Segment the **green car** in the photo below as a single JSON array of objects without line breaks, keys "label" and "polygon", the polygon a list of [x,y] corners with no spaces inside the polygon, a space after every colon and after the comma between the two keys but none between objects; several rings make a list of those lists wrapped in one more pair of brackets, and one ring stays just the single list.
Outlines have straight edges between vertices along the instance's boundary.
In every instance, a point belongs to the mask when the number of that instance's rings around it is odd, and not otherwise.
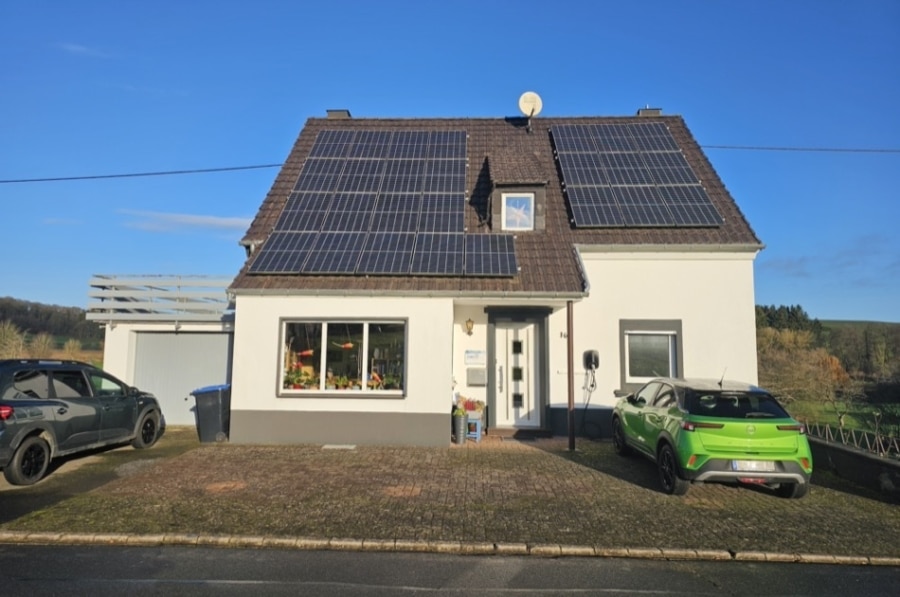
[{"label": "green car", "polygon": [[812,457],[804,425],[793,419],[770,393],[753,385],[733,381],[693,379],[688,380],[661,378],[649,382],[636,392],[621,398],[615,406],[612,419],[613,439],[616,452],[624,457],[636,451],[656,463],[663,492],[682,496],[693,482],[712,482],[763,485],[773,488],[778,496],[799,499],[808,493],[812,466]]}]

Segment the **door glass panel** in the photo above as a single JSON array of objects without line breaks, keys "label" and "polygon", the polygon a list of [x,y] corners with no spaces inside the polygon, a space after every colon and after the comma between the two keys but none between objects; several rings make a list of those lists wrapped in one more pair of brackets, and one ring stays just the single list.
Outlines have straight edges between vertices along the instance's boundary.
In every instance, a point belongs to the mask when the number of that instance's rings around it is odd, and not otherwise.
[{"label": "door glass panel", "polygon": [[62,370],[58,370],[53,373],[53,379],[54,389],[58,398],[74,398],[90,396],[91,392],[89,390],[84,376],[80,370],[68,371]]},{"label": "door glass panel", "polygon": [[523,352],[523,342],[519,340],[515,340],[513,341],[512,342],[512,354],[522,354]]},{"label": "door glass panel", "polygon": [[97,373],[91,373],[90,376],[91,385],[94,391],[94,395],[98,397],[115,397],[127,395],[126,388],[113,380]]},{"label": "door glass panel", "polygon": [[524,405],[524,398],[523,394],[519,393],[513,393],[512,396],[513,408],[522,408]]},{"label": "door glass panel", "polygon": [[524,377],[523,372],[523,367],[513,367],[511,371],[512,375],[512,380],[517,382],[519,381],[523,381]]}]

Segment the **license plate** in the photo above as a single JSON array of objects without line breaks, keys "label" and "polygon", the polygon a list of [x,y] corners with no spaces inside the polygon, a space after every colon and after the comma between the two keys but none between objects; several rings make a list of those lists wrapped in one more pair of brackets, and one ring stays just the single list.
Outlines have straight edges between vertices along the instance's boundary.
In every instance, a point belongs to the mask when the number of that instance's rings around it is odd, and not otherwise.
[{"label": "license plate", "polygon": [[776,470],[775,463],[772,461],[739,460],[738,460],[732,462],[733,470],[737,471],[754,472],[772,472]]}]

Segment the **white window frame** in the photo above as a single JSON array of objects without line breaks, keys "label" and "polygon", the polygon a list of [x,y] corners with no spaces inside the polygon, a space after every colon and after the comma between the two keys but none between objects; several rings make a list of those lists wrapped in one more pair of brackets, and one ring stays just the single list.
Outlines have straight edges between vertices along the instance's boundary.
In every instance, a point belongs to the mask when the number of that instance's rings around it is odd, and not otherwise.
[{"label": "white window frame", "polygon": [[[509,231],[529,231],[534,230],[535,220],[535,197],[534,193],[518,192],[513,193],[501,193],[501,218],[502,230]],[[513,215],[508,212],[508,205],[509,201],[514,199],[522,199],[527,201],[528,205],[526,209],[529,217],[527,223],[523,223],[517,224],[507,218]]]},{"label": "white window frame", "polygon": [[[625,377],[626,383],[644,383],[658,377],[678,377],[678,336],[676,332],[669,330],[625,330],[625,361],[624,365],[625,369]],[[668,372],[650,376],[635,376],[631,375],[630,351],[630,339],[639,336],[663,336],[668,338]]]},{"label": "white window frame", "polygon": [[[387,320],[379,318],[345,320],[333,318],[294,318],[286,317],[281,319],[280,326],[281,341],[279,350],[278,383],[278,397],[307,397],[312,394],[318,397],[350,398],[362,396],[395,398],[404,396],[408,381],[406,368],[408,361],[408,320],[400,319]],[[321,324],[321,340],[323,347],[329,344],[329,324],[362,324],[362,339],[360,351],[364,356],[360,371],[360,387],[349,389],[328,389],[324,373],[328,369],[327,358],[327,351],[320,346],[317,353],[319,387],[300,390],[285,387],[284,382],[285,375],[287,331],[289,324]],[[400,387],[396,389],[374,389],[369,387],[368,383],[372,378],[369,368],[369,350],[370,326],[380,324],[394,324],[403,326],[404,340],[403,344],[404,348],[401,363],[403,372]]]}]

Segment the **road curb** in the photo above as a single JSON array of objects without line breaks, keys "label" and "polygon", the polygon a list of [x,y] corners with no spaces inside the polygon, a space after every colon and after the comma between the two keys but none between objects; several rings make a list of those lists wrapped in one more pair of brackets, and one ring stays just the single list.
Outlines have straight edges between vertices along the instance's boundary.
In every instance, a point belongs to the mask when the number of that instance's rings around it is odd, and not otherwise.
[{"label": "road curb", "polygon": [[240,548],[392,552],[409,552],[472,555],[555,557],[584,557],[706,561],[730,561],[871,566],[900,566],[900,557],[866,556],[846,556],[822,554],[798,554],[752,551],[742,552],[702,549],[610,548],[594,546],[551,544],[499,543],[451,541],[385,540],[340,538],[322,539],[318,538],[181,534],[158,534],[134,535],[115,533],[72,533],[0,531],[0,544],[170,546],[198,546],[228,548]]}]

